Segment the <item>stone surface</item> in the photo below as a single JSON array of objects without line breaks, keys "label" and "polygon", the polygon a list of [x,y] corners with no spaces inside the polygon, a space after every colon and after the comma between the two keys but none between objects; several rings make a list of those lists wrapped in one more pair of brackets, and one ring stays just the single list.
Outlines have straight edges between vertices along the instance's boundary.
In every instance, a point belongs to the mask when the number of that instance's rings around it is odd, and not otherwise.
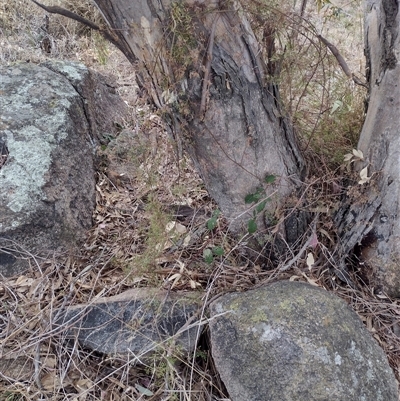
[{"label": "stone surface", "polygon": [[161,352],[175,348],[183,354],[188,354],[194,350],[199,327],[195,314],[201,307],[201,293],[170,293],[150,288],[138,288],[129,290],[116,296],[99,299],[87,305],[77,305],[69,308],[56,319],[55,327],[61,328],[61,334],[65,339],[78,340],[82,347],[105,354],[114,355],[127,358],[134,362],[141,362],[155,352]]},{"label": "stone surface", "polygon": [[210,325],[212,352],[216,366],[226,386],[232,401],[264,400],[273,401],[324,401],[328,400],[347,401],[398,401],[397,386],[395,378],[384,353],[356,315],[344,301],[320,288],[297,282],[282,281],[244,293],[224,295],[212,303]]},{"label": "stone surface", "polygon": [[65,62],[50,62],[43,65],[24,63],[0,67],[0,189],[0,274],[7,276],[19,273],[29,265],[26,259],[33,255],[45,255],[61,248],[71,247],[83,238],[85,231],[92,226],[92,214],[95,203],[95,187],[94,164],[95,144],[104,137],[112,133],[114,121],[125,112],[125,104],[115,94],[111,86],[107,85],[106,79],[77,63]]}]

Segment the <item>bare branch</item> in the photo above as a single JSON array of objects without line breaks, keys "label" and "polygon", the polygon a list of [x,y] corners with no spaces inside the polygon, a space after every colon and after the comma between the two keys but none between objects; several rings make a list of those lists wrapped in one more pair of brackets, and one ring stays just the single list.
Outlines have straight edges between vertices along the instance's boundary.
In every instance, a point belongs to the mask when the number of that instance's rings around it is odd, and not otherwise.
[{"label": "bare branch", "polygon": [[316,35],[321,41],[323,43],[326,45],[335,57],[343,71],[343,72],[357,84],[364,87],[368,88],[368,85],[360,80],[359,78],[355,76],[355,74],[351,72],[345,60],[336,47],[325,38],[320,35]]},{"label": "bare branch", "polygon": [[34,3],[49,13],[61,15],[79,22],[89,27],[94,30],[98,31],[106,40],[110,42],[118,48],[128,59],[132,64],[137,61],[136,58],[130,49],[126,42],[122,37],[118,37],[112,30],[103,29],[99,26],[91,21],[75,13],[61,7],[57,6],[46,6],[40,3],[35,0],[30,0]]},{"label": "bare branch", "polygon": [[30,0],[40,7],[49,13],[62,15],[66,17],[77,21],[89,27],[94,30],[100,31],[101,30],[99,26],[89,20],[86,19],[68,10],[58,6],[46,6],[40,3],[35,0]]}]

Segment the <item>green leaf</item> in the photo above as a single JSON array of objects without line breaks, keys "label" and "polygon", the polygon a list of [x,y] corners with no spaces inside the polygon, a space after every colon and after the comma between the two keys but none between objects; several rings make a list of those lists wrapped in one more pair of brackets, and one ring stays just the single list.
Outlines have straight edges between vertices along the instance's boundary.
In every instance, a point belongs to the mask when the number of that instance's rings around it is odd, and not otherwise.
[{"label": "green leaf", "polygon": [[245,202],[246,204],[258,202],[265,194],[264,190],[262,187],[258,187],[260,188],[257,188],[255,193],[253,193],[246,195],[245,200]]},{"label": "green leaf", "polygon": [[249,220],[248,226],[248,230],[249,234],[253,234],[254,233],[257,231],[257,225],[254,219],[250,219],[252,220]]},{"label": "green leaf", "polygon": [[218,218],[220,214],[220,210],[218,209],[216,209],[213,213],[212,217],[217,218]]},{"label": "green leaf", "polygon": [[217,246],[213,248],[212,251],[215,256],[222,256],[224,253],[224,249],[222,247],[218,246]]},{"label": "green leaf", "polygon": [[271,184],[275,182],[276,178],[276,176],[272,175],[267,175],[264,180],[266,183]]},{"label": "green leaf", "polygon": [[217,225],[217,220],[220,214],[220,210],[218,209],[216,209],[213,213],[211,218],[207,221],[207,227],[209,230],[213,230]]},{"label": "green leaf", "polygon": [[257,194],[254,194],[254,198],[255,198],[254,202],[258,202],[262,196],[263,195],[259,193],[255,193]]},{"label": "green leaf", "polygon": [[264,196],[264,192],[263,188],[257,188],[257,192],[254,194],[255,198],[256,203],[257,202]]},{"label": "green leaf", "polygon": [[255,194],[250,194],[246,195],[245,199],[245,203],[248,204],[255,202],[256,200]]},{"label": "green leaf", "polygon": [[258,214],[259,213],[263,211],[266,205],[267,201],[268,200],[265,200],[261,202],[256,206],[256,210]]},{"label": "green leaf", "polygon": [[207,227],[209,230],[213,230],[217,225],[217,218],[215,217],[210,218],[207,222]]},{"label": "green leaf", "polygon": [[214,258],[211,249],[207,248],[203,250],[203,258],[206,263],[210,264],[212,263]]}]

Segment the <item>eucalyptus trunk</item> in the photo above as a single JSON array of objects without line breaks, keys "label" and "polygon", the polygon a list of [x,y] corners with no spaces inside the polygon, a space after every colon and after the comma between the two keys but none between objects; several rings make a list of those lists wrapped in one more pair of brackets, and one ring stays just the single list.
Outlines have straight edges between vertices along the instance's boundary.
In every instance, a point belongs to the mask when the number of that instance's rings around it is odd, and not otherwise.
[{"label": "eucalyptus trunk", "polygon": [[[95,2],[112,31],[116,34],[123,50],[130,60],[137,60],[141,81],[148,89],[155,104],[164,117],[175,138],[180,153],[183,148],[190,154],[211,196],[217,203],[236,231],[249,219],[248,206],[245,202],[246,195],[256,193],[269,198],[267,210],[273,214],[278,205],[299,187],[304,169],[304,164],[296,143],[291,126],[281,114],[276,87],[266,80],[266,66],[260,56],[260,49],[254,34],[238,3],[232,1],[198,0],[173,1],[167,0],[96,0]],[[293,225],[301,232],[303,225]],[[276,177],[275,183],[268,183],[272,177]],[[295,238],[300,232],[291,233]]]},{"label": "eucalyptus trunk", "polygon": [[365,5],[365,51],[367,59],[367,77],[370,84],[368,110],[359,141],[358,148],[363,152],[365,160],[357,165],[358,172],[367,167],[369,182],[352,188],[346,201],[337,217],[341,233],[344,257],[356,248],[363,269],[369,269],[372,284],[394,297],[400,297],[400,66],[399,62],[400,48],[400,17],[397,0],[366,0]]}]

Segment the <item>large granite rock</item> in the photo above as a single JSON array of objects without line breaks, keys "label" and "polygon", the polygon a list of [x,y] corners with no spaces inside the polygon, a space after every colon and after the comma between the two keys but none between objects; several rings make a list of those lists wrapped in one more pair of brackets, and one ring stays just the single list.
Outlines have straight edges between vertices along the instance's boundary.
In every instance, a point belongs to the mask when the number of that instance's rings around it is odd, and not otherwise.
[{"label": "large granite rock", "polygon": [[29,265],[26,259],[31,255],[43,255],[61,248],[71,247],[83,238],[85,231],[92,226],[92,214],[95,204],[95,185],[94,164],[95,146],[102,137],[111,134],[115,128],[114,124],[126,112],[126,107],[105,78],[89,70],[84,65],[68,62],[52,62],[41,65],[26,63],[0,67],[0,219],[0,275],[9,276],[18,273]]},{"label": "large granite rock", "polygon": [[170,293],[154,288],[140,288],[126,291],[118,295],[106,298],[101,298],[86,305],[76,305],[55,314],[55,327],[66,340],[78,341],[82,347],[105,354],[117,356],[135,362],[142,362],[147,360],[156,352],[163,353],[166,349],[173,356],[180,354],[184,357],[195,350],[197,334],[202,328],[198,321],[197,313],[201,308],[201,294],[196,292],[190,293]]},{"label": "large granite rock", "polygon": [[343,401],[398,401],[397,386],[395,378],[384,353],[356,315],[344,301],[323,290],[304,283],[284,281],[243,293],[228,294],[212,302],[210,325],[212,352],[216,366],[226,386],[232,401],[305,401],[324,401],[328,400]]}]

